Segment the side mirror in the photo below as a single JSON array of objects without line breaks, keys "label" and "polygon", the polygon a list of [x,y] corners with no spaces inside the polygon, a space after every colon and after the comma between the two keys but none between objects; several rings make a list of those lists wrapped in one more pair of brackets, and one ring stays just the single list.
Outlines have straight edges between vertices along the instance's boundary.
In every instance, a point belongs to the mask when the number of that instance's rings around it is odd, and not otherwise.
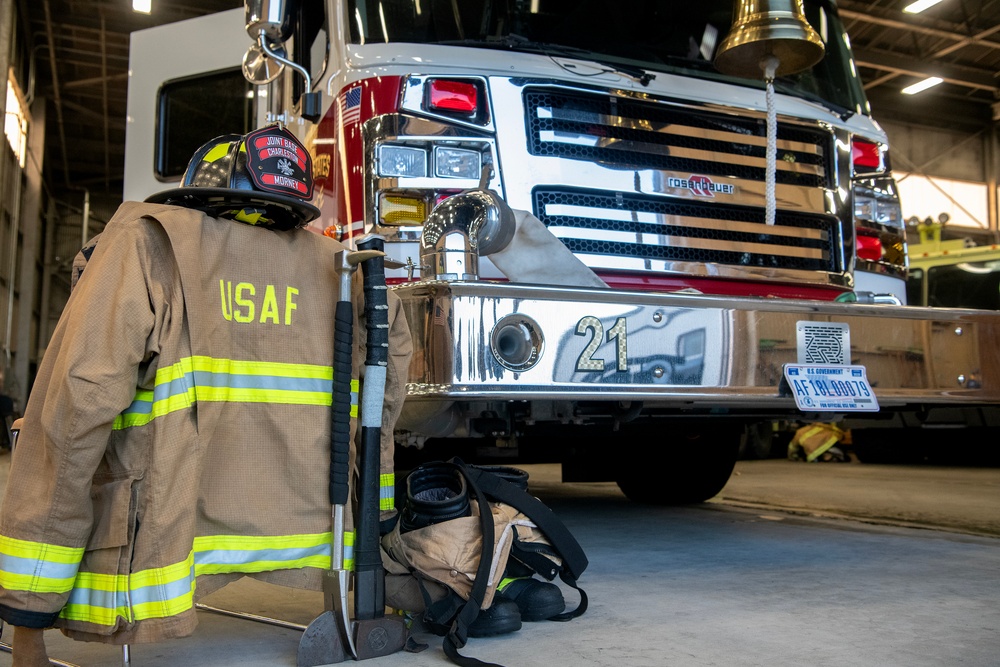
[{"label": "side mirror", "polygon": [[[279,60],[271,58],[265,53],[259,43],[253,43],[245,54],[242,63],[242,71],[247,81],[254,85],[265,85],[277,79],[283,71],[285,67],[284,63]],[[275,49],[283,56],[283,50]]]},{"label": "side mirror", "polygon": [[294,12],[290,2],[283,0],[245,0],[246,31],[255,42],[262,36],[272,43],[283,43],[291,37],[294,28],[293,17]]},{"label": "side mirror", "polygon": [[289,60],[282,46],[292,35],[295,27],[295,16],[297,8],[297,0],[245,0],[246,30],[255,43],[245,54],[243,62],[243,74],[250,83],[260,86],[269,83],[278,77],[286,66],[302,75],[305,81],[305,91],[301,98],[301,117],[315,123],[321,116],[321,95],[311,90],[313,82],[309,72],[301,65]]}]

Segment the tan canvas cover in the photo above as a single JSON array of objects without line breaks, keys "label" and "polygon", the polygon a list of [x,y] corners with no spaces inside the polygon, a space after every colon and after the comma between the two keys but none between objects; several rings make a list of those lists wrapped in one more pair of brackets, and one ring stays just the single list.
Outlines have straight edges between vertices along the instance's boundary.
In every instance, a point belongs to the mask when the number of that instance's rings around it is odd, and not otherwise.
[{"label": "tan canvas cover", "polygon": [[[413,569],[422,577],[444,585],[467,600],[473,587],[482,551],[482,534],[477,503],[473,503],[473,516],[454,519],[401,534],[398,527],[383,539],[384,561],[387,572],[387,605],[408,611],[419,612],[424,611],[424,603],[415,579],[410,573]],[[501,503],[490,503],[495,530],[494,552],[482,608],[490,608],[497,586],[502,579],[515,537],[521,542],[549,542],[528,517],[511,506]],[[443,595],[444,591],[436,591],[437,596]]]}]

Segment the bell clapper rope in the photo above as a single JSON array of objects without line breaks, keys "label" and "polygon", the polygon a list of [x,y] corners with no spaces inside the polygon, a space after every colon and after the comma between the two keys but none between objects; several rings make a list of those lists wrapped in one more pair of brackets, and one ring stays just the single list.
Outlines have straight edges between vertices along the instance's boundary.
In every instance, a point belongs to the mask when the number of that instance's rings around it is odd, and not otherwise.
[{"label": "bell clapper rope", "polygon": [[766,86],[767,121],[766,130],[767,137],[766,154],[765,194],[766,198],[765,223],[769,225],[775,225],[776,203],[776,142],[777,126],[773,84],[775,73],[780,63],[779,59],[773,55],[766,55],[759,63],[764,75]]}]

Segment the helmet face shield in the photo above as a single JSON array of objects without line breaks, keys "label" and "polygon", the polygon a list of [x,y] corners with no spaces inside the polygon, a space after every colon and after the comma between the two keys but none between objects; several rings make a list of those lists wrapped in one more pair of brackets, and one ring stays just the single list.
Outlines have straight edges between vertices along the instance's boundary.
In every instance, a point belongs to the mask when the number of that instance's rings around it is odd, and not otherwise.
[{"label": "helmet face shield", "polygon": [[251,132],[245,136],[234,134],[220,136],[206,143],[195,152],[185,172],[181,187],[152,195],[146,201],[152,203],[164,203],[202,210],[210,215],[234,220],[248,224],[284,230],[302,226],[319,216],[319,210],[309,202],[313,192],[311,155],[287,129],[274,125]]}]

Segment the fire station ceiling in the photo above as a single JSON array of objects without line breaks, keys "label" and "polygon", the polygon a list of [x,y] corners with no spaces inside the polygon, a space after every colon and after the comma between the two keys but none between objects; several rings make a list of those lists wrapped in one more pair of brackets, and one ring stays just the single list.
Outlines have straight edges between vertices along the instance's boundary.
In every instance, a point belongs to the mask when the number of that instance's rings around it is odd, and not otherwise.
[{"label": "fire station ceiling", "polygon": [[[144,15],[133,12],[130,0],[19,0],[22,16],[28,17],[20,29],[27,30],[37,66],[35,95],[47,97],[46,180],[54,193],[82,186],[113,199],[121,194],[124,151],[129,32],[241,6],[242,0],[152,0],[152,14]],[[972,133],[992,124],[1000,90],[1000,0],[945,0],[917,15],[901,11],[912,0],[840,0],[839,4],[866,89],[877,117],[931,126],[956,128]],[[917,95],[901,95],[902,88],[931,76],[943,78],[940,85]]]},{"label": "fire station ceiling", "polygon": [[127,80],[130,32],[242,6],[242,0],[152,0],[152,12],[147,15],[132,11],[132,0],[18,0],[20,15],[28,19],[17,27],[29,33],[27,44],[34,55],[36,70],[34,96],[49,99],[46,111],[45,180],[57,199],[79,200],[79,188],[87,188],[95,195],[105,195],[120,202],[122,190],[127,102]]}]

